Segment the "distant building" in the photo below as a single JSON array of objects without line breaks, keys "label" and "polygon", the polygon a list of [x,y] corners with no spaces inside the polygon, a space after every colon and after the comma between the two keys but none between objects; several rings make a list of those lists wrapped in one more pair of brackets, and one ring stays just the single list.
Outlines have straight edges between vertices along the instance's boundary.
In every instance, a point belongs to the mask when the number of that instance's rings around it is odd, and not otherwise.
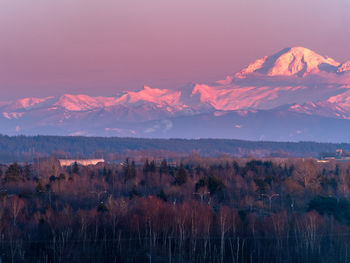
[{"label": "distant building", "polygon": [[343,149],[337,149],[336,152],[340,158],[341,157],[343,156]]},{"label": "distant building", "polygon": [[343,149],[336,149],[335,155],[334,153],[329,153],[328,156],[326,155],[322,157],[320,158],[322,159],[317,160],[317,162],[322,163],[326,163],[331,161],[342,162],[350,162],[350,156],[349,152],[346,152],[344,153]]},{"label": "distant building", "polygon": [[74,164],[75,162],[80,165],[85,166],[91,165],[95,165],[99,163],[103,163],[106,161],[103,159],[59,159],[59,162],[62,167],[65,166],[70,166]]}]

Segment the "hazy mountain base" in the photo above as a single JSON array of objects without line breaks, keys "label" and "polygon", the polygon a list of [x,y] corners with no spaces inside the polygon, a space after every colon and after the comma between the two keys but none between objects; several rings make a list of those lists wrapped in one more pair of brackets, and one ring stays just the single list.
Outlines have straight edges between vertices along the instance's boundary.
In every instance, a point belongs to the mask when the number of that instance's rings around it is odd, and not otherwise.
[{"label": "hazy mountain base", "polygon": [[31,162],[33,158],[44,157],[51,155],[62,158],[70,157],[88,158],[104,158],[108,160],[119,160],[127,155],[133,157],[141,152],[148,152],[149,156],[158,156],[167,157],[166,152],[173,155],[197,153],[203,156],[217,156],[221,154],[226,154],[237,157],[248,156],[264,157],[268,156],[285,157],[293,156],[298,157],[318,157],[320,153],[327,152],[335,153],[336,149],[343,149],[344,151],[350,151],[350,144],[341,144],[306,142],[280,142],[258,141],[250,141],[219,139],[201,139],[197,140],[177,139],[157,139],[104,137],[46,136],[0,136],[0,162],[11,162],[15,161],[26,162]]},{"label": "hazy mountain base", "polygon": [[[183,116],[160,120],[141,122],[120,122],[114,123],[107,118],[96,121],[85,119],[82,115],[79,123],[74,119],[67,120],[63,123],[56,126],[52,125],[37,126],[35,122],[16,120],[0,120],[1,129],[5,134],[14,135],[21,133],[21,130],[16,131],[17,126],[24,130],[24,134],[29,135],[43,134],[50,135],[76,135],[93,136],[95,135],[112,137],[118,134],[129,137],[160,138],[184,138],[188,139],[207,138],[216,138],[250,140],[287,141],[300,141],[339,142],[350,142],[350,137],[348,136],[350,129],[350,120],[342,119],[330,118],[287,111],[282,109],[275,110],[253,111],[219,111],[191,116]],[[81,129],[81,121],[88,123],[90,124]]]}]

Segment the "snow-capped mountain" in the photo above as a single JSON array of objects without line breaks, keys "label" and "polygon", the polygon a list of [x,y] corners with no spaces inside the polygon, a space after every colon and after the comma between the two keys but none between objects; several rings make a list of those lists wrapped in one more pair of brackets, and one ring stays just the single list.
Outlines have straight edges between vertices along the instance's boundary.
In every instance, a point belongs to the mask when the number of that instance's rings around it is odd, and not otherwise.
[{"label": "snow-capped mountain", "polygon": [[[9,102],[0,102],[0,133],[11,134],[36,134],[85,135],[159,137],[211,137],[257,139],[269,139],[269,134],[282,133],[270,139],[288,140],[310,139],[315,140],[327,140],[326,136],[317,135],[317,119],[324,125],[328,121],[344,127],[350,123],[350,61],[341,63],[302,47],[286,48],[275,54],[257,60],[240,71],[212,84],[203,84],[199,83],[177,90],[151,88],[146,86],[142,90],[125,92],[109,97],[93,97],[86,95],[78,95],[66,94],[59,97],[27,98]],[[280,116],[286,119],[294,122],[279,128],[280,120]],[[336,134],[330,135],[330,140],[345,140]],[[310,117],[313,117],[313,126],[310,130]],[[286,133],[285,127],[291,128]],[[201,126],[200,132],[195,130]]]},{"label": "snow-capped mountain", "polygon": [[259,59],[235,75],[241,78],[246,78],[249,74],[254,73],[260,73],[269,76],[293,76],[304,77],[311,74],[315,74],[319,73],[323,71],[329,71],[333,69],[333,72],[338,72],[338,69],[344,68],[342,64],[330,58],[322,56],[316,53],[311,50],[301,47],[296,47],[292,48],[288,48],[284,49],[277,53],[271,56],[267,56],[261,59]]}]

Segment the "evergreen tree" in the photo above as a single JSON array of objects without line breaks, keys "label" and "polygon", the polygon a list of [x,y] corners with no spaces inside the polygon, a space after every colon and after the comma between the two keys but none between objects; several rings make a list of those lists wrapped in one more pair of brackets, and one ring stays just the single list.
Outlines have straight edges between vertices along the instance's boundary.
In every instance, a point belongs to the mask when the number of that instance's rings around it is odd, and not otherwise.
[{"label": "evergreen tree", "polygon": [[11,164],[8,168],[5,175],[5,181],[18,181],[20,178],[21,173],[21,169],[19,165],[18,165],[16,161],[15,163]]},{"label": "evergreen tree", "polygon": [[99,212],[103,212],[102,213],[104,212],[108,212],[108,207],[103,203],[105,202],[100,202],[97,208],[98,213]]},{"label": "evergreen tree", "polygon": [[36,192],[40,194],[40,193],[44,193],[45,191],[45,187],[43,186],[42,181],[40,178],[36,187]]},{"label": "evergreen tree", "polygon": [[108,173],[108,172],[105,166],[104,167],[102,173],[104,177],[107,177]]},{"label": "evergreen tree", "polygon": [[31,169],[30,165],[27,163],[26,164],[24,168],[24,177],[28,180],[30,180],[32,176]]},{"label": "evergreen tree", "polygon": [[129,174],[130,166],[129,158],[125,158],[127,159],[123,162],[122,166],[123,164],[123,171],[125,180],[127,180]]},{"label": "evergreen tree", "polygon": [[123,169],[125,178],[125,181],[132,179],[136,177],[136,166],[134,161],[131,162],[131,165],[128,157],[124,163]]},{"label": "evergreen tree", "polygon": [[53,175],[49,177],[49,181],[51,182],[55,182],[55,181],[57,178]]},{"label": "evergreen tree", "polygon": [[175,176],[175,180],[174,184],[178,185],[182,185],[186,183],[187,181],[187,173],[185,169],[183,164],[181,163],[179,168]]},{"label": "evergreen tree", "polygon": [[66,178],[65,174],[61,173],[60,172],[59,179],[60,180],[65,180]]},{"label": "evergreen tree", "polygon": [[146,160],[143,167],[143,171],[144,175],[147,175],[150,170],[150,165],[148,159],[146,159]]},{"label": "evergreen tree", "polygon": [[79,166],[77,162],[74,162],[73,166],[72,167],[72,172],[75,174],[79,174]]},{"label": "evergreen tree", "polygon": [[158,195],[157,196],[157,197],[165,202],[167,202],[168,198],[168,197],[164,191],[165,190],[161,189]]},{"label": "evergreen tree", "polygon": [[131,164],[129,175],[129,179],[130,177],[131,179],[136,177],[136,167],[134,159]]},{"label": "evergreen tree", "polygon": [[221,180],[221,179],[214,175],[208,177],[207,185],[209,192],[213,195],[219,192],[220,191],[222,191],[225,187],[224,183]]},{"label": "evergreen tree", "polygon": [[169,173],[169,168],[166,160],[164,159],[163,159],[160,165],[160,175],[166,174],[165,175]]},{"label": "evergreen tree", "polygon": [[156,170],[156,165],[154,160],[152,160],[149,167],[149,171],[152,173],[154,173]]}]

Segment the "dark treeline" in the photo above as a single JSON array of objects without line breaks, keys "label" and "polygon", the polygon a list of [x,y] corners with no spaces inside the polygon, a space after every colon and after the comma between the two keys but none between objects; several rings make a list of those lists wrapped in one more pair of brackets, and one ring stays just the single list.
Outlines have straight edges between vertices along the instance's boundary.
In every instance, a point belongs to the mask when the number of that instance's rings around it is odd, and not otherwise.
[{"label": "dark treeline", "polygon": [[301,157],[317,157],[324,152],[334,153],[337,149],[350,150],[350,144],[314,143],[316,142],[268,142],[260,141],[256,142],[250,141],[218,139],[200,139],[196,140],[178,139],[155,139],[104,137],[82,137],[68,136],[64,137],[56,136],[8,136],[0,135],[0,161],[9,163],[14,161],[25,162],[30,162],[33,158],[38,156],[43,157],[53,156],[60,157],[86,157],[103,157],[108,159],[110,154],[121,153],[128,151],[159,151],[180,153],[187,154],[194,152],[207,156],[215,156],[219,153],[225,153],[237,157],[251,156],[262,157],[270,156],[275,157],[286,157],[290,156]]},{"label": "dark treeline", "polygon": [[290,159],[254,160],[226,158],[202,158],[192,156],[181,160],[178,164],[144,159],[142,163],[127,159],[121,164],[102,164],[86,167],[75,164],[70,167],[61,167],[56,159],[52,158],[30,165],[21,166],[16,163],[0,166],[1,189],[0,194],[0,255],[2,262],[194,262],[350,262],[350,202],[350,164],[333,162],[320,164],[311,159]]}]

